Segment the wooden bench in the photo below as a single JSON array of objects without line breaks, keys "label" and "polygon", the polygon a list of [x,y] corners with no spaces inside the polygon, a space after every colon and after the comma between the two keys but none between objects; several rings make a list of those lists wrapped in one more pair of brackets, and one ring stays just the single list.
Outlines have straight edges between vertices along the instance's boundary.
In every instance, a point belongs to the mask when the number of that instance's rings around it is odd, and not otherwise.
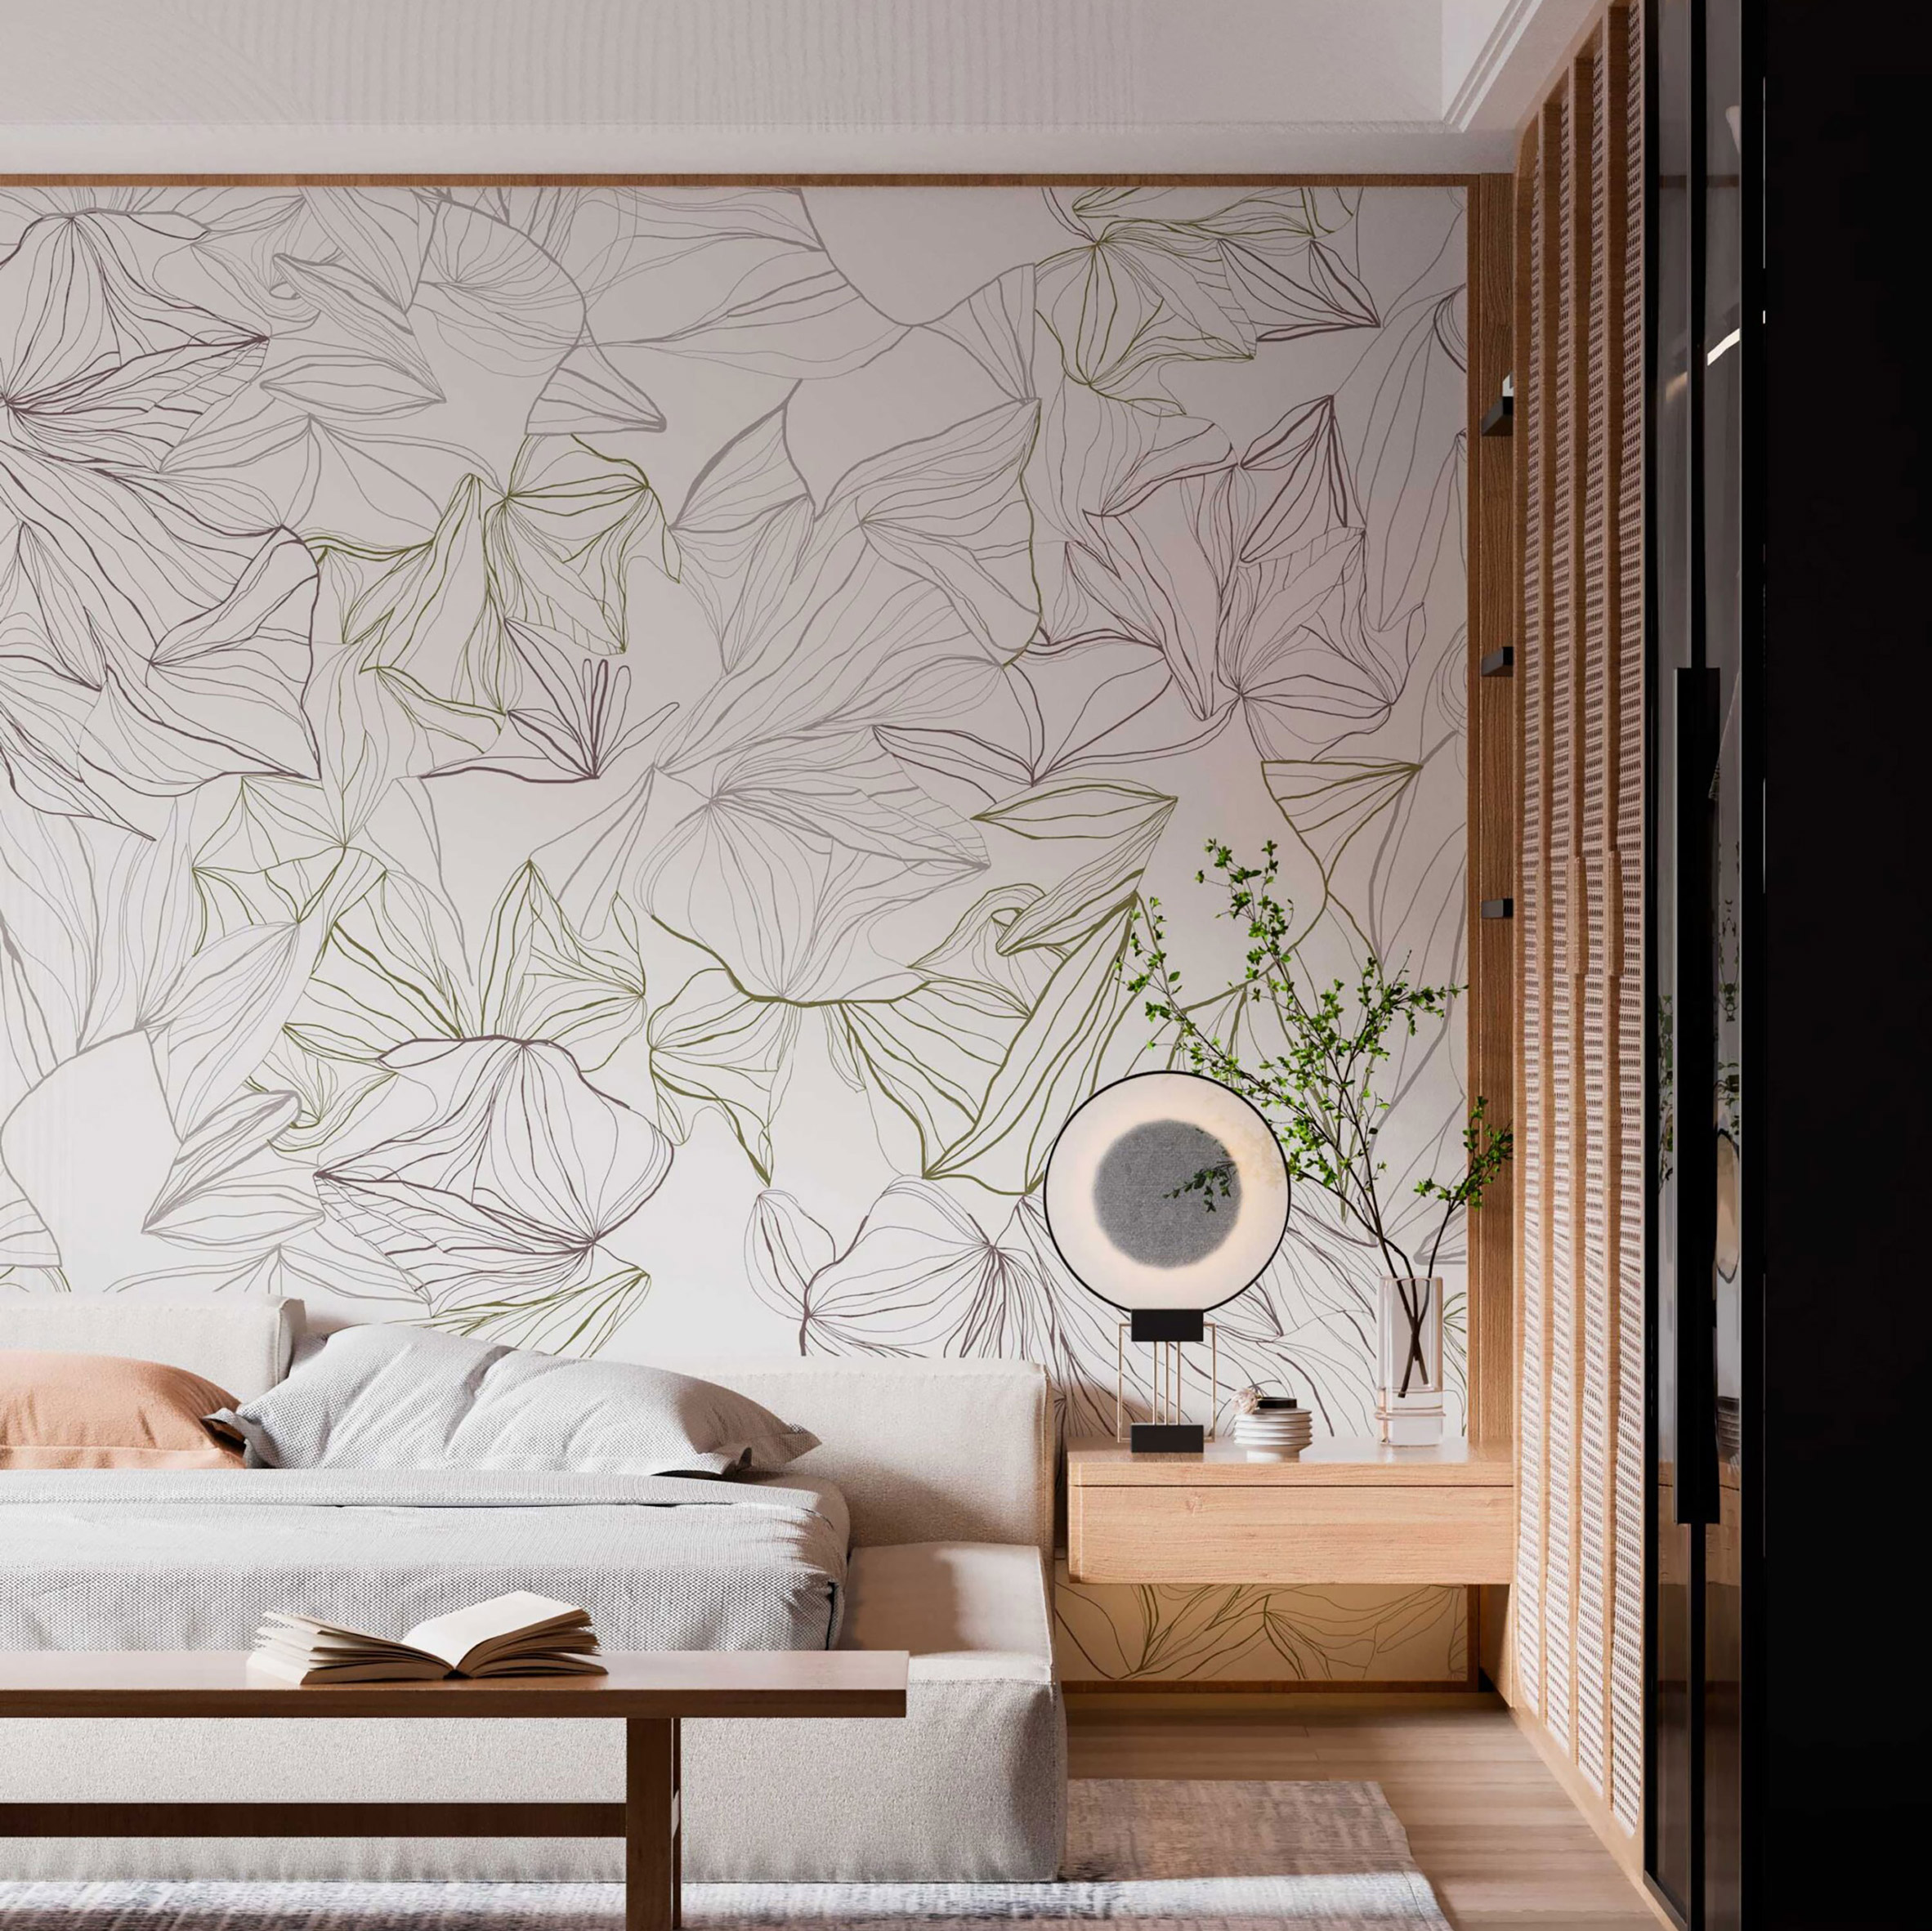
[{"label": "wooden bench", "polygon": [[606,1654],[604,1677],[519,1678],[294,1686],[248,1670],[247,1652],[0,1652],[0,1718],[602,1718],[626,1723],[626,1788],[622,1803],[0,1803],[0,1836],[621,1836],[625,1839],[626,1931],[670,1931],[680,1924],[680,1722],[686,1718],[892,1718],[906,1714],[908,1656],[905,1652],[684,1652]]}]

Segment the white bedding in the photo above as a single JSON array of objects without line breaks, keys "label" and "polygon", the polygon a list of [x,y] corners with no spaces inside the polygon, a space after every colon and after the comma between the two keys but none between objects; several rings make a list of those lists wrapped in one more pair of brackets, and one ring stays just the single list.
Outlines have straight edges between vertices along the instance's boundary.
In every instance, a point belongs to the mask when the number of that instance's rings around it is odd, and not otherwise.
[{"label": "white bedding", "polygon": [[0,1475],[0,1648],[235,1648],[249,1647],[264,1609],[294,1609],[393,1637],[425,1617],[518,1588],[583,1606],[606,1647],[627,1650],[823,1647],[837,1639],[850,1530],[843,1498],[832,1484],[791,1473],[762,1481],[450,1471],[261,1470],[239,1471],[56,1470]]}]

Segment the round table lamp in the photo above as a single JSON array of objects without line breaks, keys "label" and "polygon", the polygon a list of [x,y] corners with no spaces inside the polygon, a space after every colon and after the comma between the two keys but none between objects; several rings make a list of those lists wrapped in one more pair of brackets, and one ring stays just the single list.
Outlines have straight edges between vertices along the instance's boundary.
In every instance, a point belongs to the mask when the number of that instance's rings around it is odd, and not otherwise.
[{"label": "round table lamp", "polygon": [[1099,1090],[1073,1113],[1055,1142],[1046,1169],[1044,1202],[1048,1228],[1062,1261],[1085,1289],[1126,1313],[1120,1361],[1124,1408],[1125,1339],[1155,1345],[1153,1422],[1133,1424],[1130,1440],[1136,1450],[1199,1450],[1205,1430],[1182,1419],[1182,1344],[1205,1338],[1205,1313],[1243,1292],[1268,1267],[1284,1236],[1290,1205],[1286,1159],[1267,1120],[1247,1101],[1221,1083],[1193,1073],[1164,1071],[1132,1075]]}]

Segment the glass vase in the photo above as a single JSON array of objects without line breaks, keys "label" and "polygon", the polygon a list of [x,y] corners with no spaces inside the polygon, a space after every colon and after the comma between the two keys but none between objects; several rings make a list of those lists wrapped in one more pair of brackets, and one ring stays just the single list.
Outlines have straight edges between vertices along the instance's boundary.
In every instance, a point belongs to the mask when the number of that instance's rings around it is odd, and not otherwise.
[{"label": "glass vase", "polygon": [[1390,1446],[1429,1446],[1441,1442],[1444,1431],[1442,1319],[1442,1284],[1439,1277],[1384,1276],[1380,1285],[1377,1313],[1378,1374],[1376,1419],[1380,1441]]}]

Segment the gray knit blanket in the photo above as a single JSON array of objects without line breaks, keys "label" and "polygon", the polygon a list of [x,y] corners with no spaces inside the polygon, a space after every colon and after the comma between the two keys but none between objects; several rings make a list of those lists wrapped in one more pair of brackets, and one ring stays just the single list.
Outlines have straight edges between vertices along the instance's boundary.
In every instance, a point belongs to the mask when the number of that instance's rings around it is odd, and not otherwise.
[{"label": "gray knit blanket", "polygon": [[431,1616],[521,1588],[585,1608],[605,1647],[620,1650],[815,1648],[836,1639],[850,1531],[844,1500],[834,1486],[791,1474],[763,1482],[451,1470],[12,1471],[0,1476],[0,1648],[209,1649],[249,1647],[265,1609],[297,1611],[391,1637]]}]

